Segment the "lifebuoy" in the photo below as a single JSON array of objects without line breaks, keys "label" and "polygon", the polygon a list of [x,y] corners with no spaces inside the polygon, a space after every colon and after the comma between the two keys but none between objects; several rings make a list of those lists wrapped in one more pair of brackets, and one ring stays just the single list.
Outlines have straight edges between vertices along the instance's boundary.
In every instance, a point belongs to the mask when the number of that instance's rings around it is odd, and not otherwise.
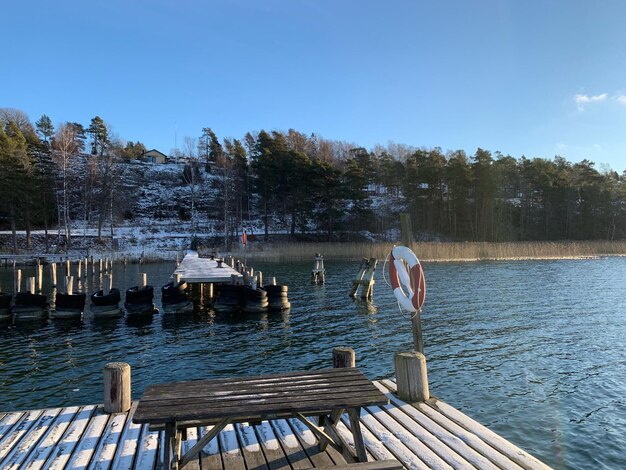
[{"label": "lifebuoy", "polygon": [[[420,263],[416,255],[408,247],[402,246],[397,246],[393,248],[390,256],[389,271],[390,282],[395,296],[403,309],[412,312],[419,311],[424,303],[426,290],[424,273]],[[412,275],[412,281],[406,268],[402,261],[407,263]],[[403,291],[403,285],[407,292]]]}]

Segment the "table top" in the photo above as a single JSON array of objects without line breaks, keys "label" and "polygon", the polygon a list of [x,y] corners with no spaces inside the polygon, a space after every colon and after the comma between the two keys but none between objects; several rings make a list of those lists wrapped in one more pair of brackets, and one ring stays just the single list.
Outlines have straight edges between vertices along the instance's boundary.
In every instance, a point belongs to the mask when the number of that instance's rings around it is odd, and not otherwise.
[{"label": "table top", "polygon": [[309,415],[328,413],[335,409],[383,405],[388,403],[388,399],[356,368],[337,368],[257,376],[202,380],[160,384],[148,386],[141,398],[133,418],[133,422],[156,424],[186,421],[201,421],[208,425],[213,424],[224,418],[230,418],[234,421],[261,419],[272,419],[300,414]]}]

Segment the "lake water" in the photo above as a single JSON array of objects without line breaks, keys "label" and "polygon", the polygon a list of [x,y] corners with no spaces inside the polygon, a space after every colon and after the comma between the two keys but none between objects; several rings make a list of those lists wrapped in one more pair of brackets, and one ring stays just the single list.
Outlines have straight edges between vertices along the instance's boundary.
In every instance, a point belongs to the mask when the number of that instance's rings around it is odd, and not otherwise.
[{"label": "lake water", "polygon": [[[626,468],[626,257],[589,260],[426,264],[427,291],[422,324],[432,392],[555,468]],[[133,397],[139,397],[147,383],[328,367],[333,346],[351,346],[357,351],[357,364],[371,379],[393,375],[393,352],[412,348],[409,316],[400,312],[379,267],[373,303],[354,302],[347,294],[359,264],[326,262],[327,282],[325,286],[310,285],[311,263],[251,265],[289,286],[290,313],[264,315],[227,315],[206,308],[202,313],[177,316],[158,314],[148,323],[132,324],[125,319],[98,322],[88,315],[80,324],[49,321],[42,325],[9,326],[0,330],[0,410],[26,409],[102,402],[102,367],[108,361],[125,361],[132,365]],[[173,262],[143,266],[152,285],[161,286],[175,268]],[[136,283],[139,266],[115,267],[113,283],[123,289]],[[1,271],[0,281],[5,288],[11,284],[12,271]]]}]

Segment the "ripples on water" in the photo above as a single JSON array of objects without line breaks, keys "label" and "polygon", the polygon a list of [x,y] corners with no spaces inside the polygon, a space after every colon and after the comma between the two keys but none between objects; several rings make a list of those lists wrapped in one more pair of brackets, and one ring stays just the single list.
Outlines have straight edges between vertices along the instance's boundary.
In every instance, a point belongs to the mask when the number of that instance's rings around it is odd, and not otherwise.
[{"label": "ripples on water", "polygon": [[[502,262],[425,265],[428,292],[422,321],[432,392],[556,468],[626,468],[626,358],[624,354],[626,338],[626,257],[594,260]],[[327,285],[313,286],[309,284],[311,263],[254,266],[289,286],[290,313],[240,316],[220,313],[207,308],[198,314],[182,316],[156,315],[151,322],[132,324],[125,319],[97,321],[88,316],[80,324],[49,321],[42,325],[11,326],[0,330],[0,410],[10,410],[102,402],[102,366],[111,360],[131,363],[134,397],[138,397],[147,384],[167,381],[329,367],[333,346],[351,346],[357,351],[357,364],[371,379],[393,375],[393,352],[412,348],[409,316],[400,313],[391,291],[378,270],[373,303],[355,302],[347,296],[358,263],[327,263]],[[142,266],[154,286],[165,284],[174,267],[172,263]],[[114,282],[123,289],[135,283],[139,266],[115,267]],[[2,286],[11,285],[11,272],[0,272]]]}]

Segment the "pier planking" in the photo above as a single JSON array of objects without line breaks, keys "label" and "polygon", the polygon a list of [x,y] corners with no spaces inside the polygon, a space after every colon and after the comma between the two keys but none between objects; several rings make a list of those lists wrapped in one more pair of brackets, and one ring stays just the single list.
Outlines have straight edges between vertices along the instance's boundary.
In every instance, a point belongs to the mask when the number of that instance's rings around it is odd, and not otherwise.
[{"label": "pier planking", "polygon": [[200,283],[231,283],[231,276],[235,276],[235,280],[242,281],[243,277],[240,273],[223,262],[222,267],[218,267],[217,261],[206,258],[200,258],[197,252],[193,251],[188,251],[182,261],[174,272],[175,275],[180,274],[181,280],[185,281],[189,284]]},{"label": "pier planking", "polygon": [[[0,413],[0,468],[56,469],[69,468],[134,469],[155,469],[162,461],[164,444],[163,431],[150,431],[147,425],[132,424],[132,417],[136,407],[136,401],[127,413],[105,414],[102,405]],[[389,405],[364,408],[359,416],[369,461],[398,460],[407,468],[457,468],[547,470],[548,466],[442,401],[434,398],[422,403],[408,404],[395,396],[395,381],[384,380],[373,383],[391,399]],[[250,424],[244,423],[229,426],[204,448],[198,459],[189,463],[184,469],[268,469],[295,470],[347,464],[344,456],[331,447],[322,452],[313,434],[296,419],[290,418]],[[353,446],[349,416],[345,414],[336,430],[349,446]],[[189,428],[187,441],[183,441],[183,448],[189,448],[212,427]]]}]

